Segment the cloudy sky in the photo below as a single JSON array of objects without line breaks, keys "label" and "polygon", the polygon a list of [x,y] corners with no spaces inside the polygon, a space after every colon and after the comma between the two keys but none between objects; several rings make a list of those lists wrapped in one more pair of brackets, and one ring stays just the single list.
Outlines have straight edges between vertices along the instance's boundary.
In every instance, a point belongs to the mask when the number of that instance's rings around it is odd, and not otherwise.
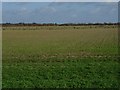
[{"label": "cloudy sky", "polygon": [[118,2],[120,0],[0,0],[3,2]]},{"label": "cloudy sky", "polygon": [[15,2],[3,2],[2,7],[2,15],[3,23],[9,22],[14,23],[24,22],[25,23],[34,23],[32,22],[41,23],[87,23],[104,22],[118,22],[118,3],[116,2]]}]

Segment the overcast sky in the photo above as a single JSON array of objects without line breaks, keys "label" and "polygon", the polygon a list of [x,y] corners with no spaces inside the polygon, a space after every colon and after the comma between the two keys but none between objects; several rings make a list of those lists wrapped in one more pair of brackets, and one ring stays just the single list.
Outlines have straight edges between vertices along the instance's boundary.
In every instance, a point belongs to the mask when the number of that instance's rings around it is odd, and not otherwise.
[{"label": "overcast sky", "polygon": [[18,22],[31,23],[35,22],[38,23],[87,23],[104,22],[118,22],[118,3],[116,2],[95,2],[97,3],[93,2],[43,2],[16,2],[18,3],[12,2],[4,2],[2,6],[3,7],[2,12],[3,23],[9,22],[12,23],[20,23]]},{"label": "overcast sky", "polygon": [[3,2],[118,2],[120,0],[0,0]]}]

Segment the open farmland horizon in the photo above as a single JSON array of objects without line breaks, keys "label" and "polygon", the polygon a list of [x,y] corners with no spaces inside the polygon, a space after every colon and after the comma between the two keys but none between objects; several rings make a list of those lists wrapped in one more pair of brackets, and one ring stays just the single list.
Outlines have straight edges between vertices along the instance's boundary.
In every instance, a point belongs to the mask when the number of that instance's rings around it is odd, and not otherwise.
[{"label": "open farmland horizon", "polygon": [[119,3],[115,2],[2,2],[2,24],[0,21],[2,28],[2,89],[11,88],[17,88],[15,89],[22,88],[120,88],[120,64],[119,57],[120,59],[119,50],[120,45],[119,42],[119,34],[118,25],[120,24],[118,21],[118,15],[119,11],[118,6]]}]

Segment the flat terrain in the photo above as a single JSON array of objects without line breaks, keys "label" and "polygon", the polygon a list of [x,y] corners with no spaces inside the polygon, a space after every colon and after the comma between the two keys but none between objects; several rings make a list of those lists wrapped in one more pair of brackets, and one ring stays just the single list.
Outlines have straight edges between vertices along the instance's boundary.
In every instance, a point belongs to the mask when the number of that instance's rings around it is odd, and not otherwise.
[{"label": "flat terrain", "polygon": [[118,30],[117,26],[40,26],[30,27],[24,26],[26,27],[13,26],[15,27],[3,27],[3,51],[2,49],[3,57],[3,88],[24,88],[22,87],[29,88],[29,87],[36,88],[34,87],[41,88],[45,87],[60,88],[71,88],[75,87],[78,88],[82,87],[83,88],[97,88],[101,87],[108,88],[113,88],[120,87],[119,81],[120,71],[119,73],[120,68],[120,64],[118,58]]}]

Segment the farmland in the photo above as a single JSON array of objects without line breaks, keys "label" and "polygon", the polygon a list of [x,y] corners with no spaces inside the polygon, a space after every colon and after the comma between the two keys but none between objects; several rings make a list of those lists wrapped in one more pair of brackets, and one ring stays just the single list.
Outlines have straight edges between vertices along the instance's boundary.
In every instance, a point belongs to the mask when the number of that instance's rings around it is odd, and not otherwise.
[{"label": "farmland", "polygon": [[3,43],[2,41],[3,47],[3,51],[2,49],[3,57],[3,83],[2,81],[3,88],[59,88],[116,88],[120,87],[119,81],[120,71],[119,73],[120,65],[118,59],[118,30],[117,26],[112,25],[110,26],[105,25],[107,26],[101,25],[103,26],[96,26],[92,25],[90,26],[34,26],[36,27],[31,26],[27,27],[27,26],[18,27],[20,26],[7,27],[3,27]]}]

